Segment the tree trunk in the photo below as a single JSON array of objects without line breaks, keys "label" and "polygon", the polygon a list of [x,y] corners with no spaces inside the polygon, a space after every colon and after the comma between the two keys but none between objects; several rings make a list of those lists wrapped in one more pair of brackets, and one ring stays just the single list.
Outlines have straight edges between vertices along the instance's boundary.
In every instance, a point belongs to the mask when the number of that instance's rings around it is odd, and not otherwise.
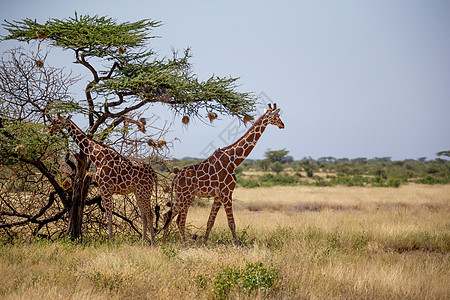
[{"label": "tree trunk", "polygon": [[84,209],[91,179],[91,175],[87,175],[87,169],[89,165],[87,158],[82,152],[77,157],[77,168],[73,183],[72,204],[69,211],[69,221],[68,228],[66,234],[71,240],[76,240],[82,238],[82,226]]}]

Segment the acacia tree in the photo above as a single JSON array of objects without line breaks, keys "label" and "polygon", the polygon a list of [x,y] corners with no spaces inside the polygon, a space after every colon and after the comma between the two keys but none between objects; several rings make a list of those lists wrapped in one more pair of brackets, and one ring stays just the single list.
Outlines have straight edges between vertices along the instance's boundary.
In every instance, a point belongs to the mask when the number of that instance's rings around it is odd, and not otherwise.
[{"label": "acacia tree", "polygon": [[[20,125],[42,123],[47,125],[55,113],[75,113],[87,119],[87,133],[100,141],[106,142],[120,148],[126,147],[124,133],[128,132],[130,123],[145,129],[145,119],[140,119],[141,112],[156,103],[167,105],[174,113],[190,117],[200,117],[206,113],[218,113],[242,118],[254,110],[255,99],[251,93],[236,92],[238,78],[213,76],[203,82],[192,72],[190,63],[191,53],[187,48],[180,57],[176,52],[171,58],[159,58],[151,48],[147,48],[151,39],[153,30],[162,24],[158,21],[145,19],[135,22],[126,22],[120,23],[109,17],[75,15],[74,17],[63,19],[51,19],[44,23],[39,23],[35,20],[7,21],[3,24],[8,33],[3,39],[24,42],[37,42],[38,47],[43,44],[50,47],[73,51],[75,62],[86,68],[90,78],[84,89],[84,99],[72,99],[66,92],[66,87],[70,86],[72,78],[61,76],[52,78],[62,87],[56,94],[47,93],[39,100],[27,92],[30,83],[26,76],[18,83],[6,75],[2,82],[0,103],[4,103],[1,117],[6,126],[0,124],[3,136],[2,157],[15,160],[35,168],[46,178],[51,186],[51,195],[57,195],[63,204],[61,215],[67,214],[68,222],[67,235],[74,240],[81,237],[83,214],[92,177],[88,172],[90,164],[85,155],[78,150],[65,160],[72,171],[69,195],[56,174],[50,169],[48,161],[39,157],[30,160],[19,152],[25,136],[13,131],[12,124]],[[137,141],[143,145],[159,146],[154,140],[140,137]],[[45,64],[45,56],[34,58],[35,67],[42,68]],[[41,91],[46,83],[30,75]],[[65,143],[49,138],[46,145],[60,145]],[[67,148],[76,150],[68,138]],[[29,114],[22,112],[24,107],[28,108]],[[50,155],[52,161],[59,159]],[[13,66],[17,61],[14,57],[12,61]]]},{"label": "acacia tree", "polygon": [[[288,160],[288,156],[287,155],[289,152],[289,150],[287,150],[284,148],[285,149],[277,150],[272,150],[268,149],[264,154],[264,157],[270,161],[272,163],[277,162],[281,162],[279,163],[285,162]],[[293,157],[289,157],[289,160],[293,159],[291,158]]]}]

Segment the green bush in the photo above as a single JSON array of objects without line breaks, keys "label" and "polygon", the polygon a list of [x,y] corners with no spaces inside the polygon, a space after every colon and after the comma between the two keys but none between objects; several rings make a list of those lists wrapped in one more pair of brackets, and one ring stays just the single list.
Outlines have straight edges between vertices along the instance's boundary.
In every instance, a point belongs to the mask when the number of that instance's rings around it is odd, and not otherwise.
[{"label": "green bush", "polygon": [[444,182],[440,179],[431,175],[425,175],[422,179],[421,183],[422,182],[424,184],[440,184]]},{"label": "green bush", "polygon": [[277,175],[284,170],[284,165],[283,165],[279,162],[277,161],[275,162],[270,165],[270,169],[275,172],[276,172]]},{"label": "green bush", "polygon": [[389,178],[387,181],[387,186],[390,187],[394,187],[399,188],[403,181],[401,180],[403,179],[397,178]]},{"label": "green bush", "polygon": [[240,177],[237,177],[237,184],[243,187],[248,188],[255,188],[260,186],[259,182],[255,180],[251,179],[244,179]]},{"label": "green bush", "polygon": [[213,293],[216,298],[223,299],[229,296],[230,291],[234,288],[241,290],[249,296],[256,291],[261,291],[265,292],[275,287],[276,283],[279,281],[278,270],[271,268],[265,268],[262,262],[251,263],[247,262],[246,267],[242,269],[227,267],[222,269],[216,277],[214,281]]},{"label": "green bush", "polygon": [[299,181],[294,177],[286,175],[281,175],[265,174],[259,178],[261,185],[265,187],[269,187],[277,185],[293,185],[297,183]]},{"label": "green bush", "polygon": [[349,176],[345,175],[343,176],[339,176],[331,180],[331,185],[337,185],[356,186],[365,186],[369,181],[369,179],[365,177],[359,176]]}]

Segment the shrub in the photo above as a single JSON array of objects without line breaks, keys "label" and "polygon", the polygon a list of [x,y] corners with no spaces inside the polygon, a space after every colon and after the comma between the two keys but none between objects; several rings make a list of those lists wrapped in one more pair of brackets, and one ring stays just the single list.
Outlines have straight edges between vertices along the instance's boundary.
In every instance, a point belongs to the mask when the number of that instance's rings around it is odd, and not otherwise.
[{"label": "shrub", "polygon": [[243,269],[228,267],[222,269],[216,277],[214,281],[213,293],[216,298],[223,299],[227,297],[232,289],[235,288],[242,290],[249,296],[256,291],[261,291],[266,292],[273,288],[279,280],[278,270],[273,268],[265,268],[262,262],[251,263],[247,262],[246,267]]},{"label": "shrub", "polygon": [[394,187],[399,188],[403,181],[401,180],[403,179],[397,178],[389,178],[387,182],[387,186],[390,187]]},{"label": "shrub", "polygon": [[297,179],[295,177],[284,175],[280,175],[266,174],[262,176],[259,178],[261,184],[259,185],[266,187],[270,187],[276,185],[292,185],[297,183]]},{"label": "shrub", "polygon": [[422,180],[421,182],[424,184],[439,184],[443,182],[438,178],[435,177],[431,175],[425,175]]},{"label": "shrub", "polygon": [[258,181],[250,179],[244,179],[240,177],[237,177],[237,184],[243,187],[248,188],[252,188],[259,187],[260,185]]},{"label": "shrub", "polygon": [[278,161],[273,163],[270,166],[271,170],[275,172],[276,172],[277,175],[284,170],[284,166],[279,162]]}]

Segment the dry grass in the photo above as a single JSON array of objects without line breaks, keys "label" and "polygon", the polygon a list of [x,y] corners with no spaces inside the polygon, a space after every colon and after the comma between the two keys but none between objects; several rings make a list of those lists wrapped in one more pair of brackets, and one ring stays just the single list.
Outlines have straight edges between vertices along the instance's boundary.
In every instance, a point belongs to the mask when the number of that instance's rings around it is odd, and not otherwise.
[{"label": "dry grass", "polygon": [[[171,235],[172,243],[163,247],[124,243],[117,239],[112,245],[93,241],[80,245],[63,241],[55,243],[39,242],[22,242],[0,246],[0,297],[7,299],[55,299],[59,298],[86,299],[137,299],[154,298],[207,299],[222,296],[231,298],[322,299],[338,298],[415,299],[448,299],[450,295],[450,256],[450,186],[433,186],[407,185],[400,188],[359,188],[337,187],[325,188],[303,187],[282,187],[251,189],[236,189],[235,194],[235,217],[242,248],[233,247],[223,208],[218,214],[208,247],[200,246],[198,240],[189,239],[189,247],[181,249],[176,234]],[[277,278],[267,290],[260,287],[249,294],[241,281],[228,288],[221,278],[230,270],[243,273],[248,264],[261,262],[266,269],[278,271]],[[188,216],[189,228],[188,236],[203,234],[210,207],[193,206]],[[255,283],[265,277],[257,272],[250,274]]]}]

